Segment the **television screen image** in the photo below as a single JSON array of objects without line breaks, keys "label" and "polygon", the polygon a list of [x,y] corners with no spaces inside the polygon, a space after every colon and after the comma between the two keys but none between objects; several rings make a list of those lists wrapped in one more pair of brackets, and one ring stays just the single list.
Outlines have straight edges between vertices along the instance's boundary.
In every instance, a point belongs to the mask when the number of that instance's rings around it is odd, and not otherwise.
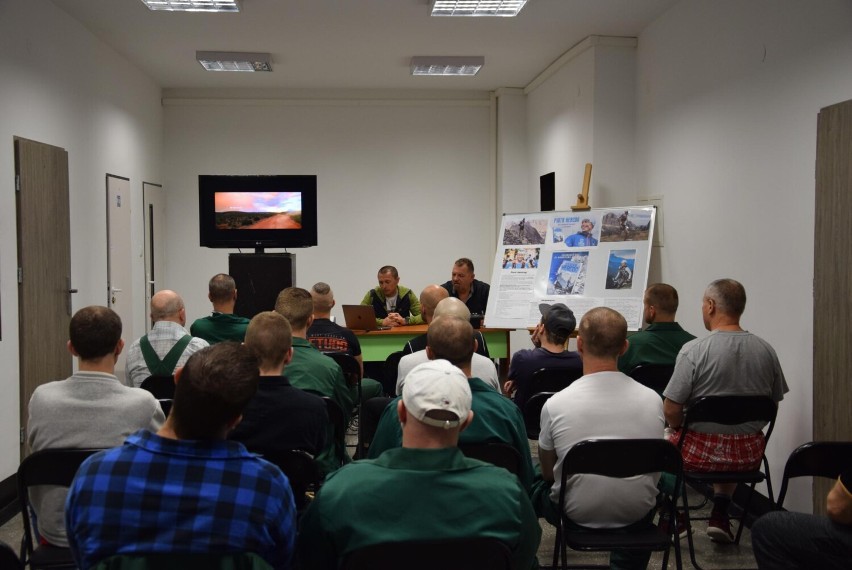
[{"label": "television screen image", "polygon": [[297,230],[302,228],[302,200],[300,192],[216,192],[214,198],[215,219],[216,227],[221,230],[265,230],[270,229]]}]

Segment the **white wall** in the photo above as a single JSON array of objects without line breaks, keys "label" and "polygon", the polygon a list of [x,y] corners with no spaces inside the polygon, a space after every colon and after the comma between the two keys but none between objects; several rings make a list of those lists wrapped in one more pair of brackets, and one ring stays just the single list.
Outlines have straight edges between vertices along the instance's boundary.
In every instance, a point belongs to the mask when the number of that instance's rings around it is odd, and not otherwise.
[{"label": "white wall", "polygon": [[[821,107],[852,98],[852,74],[848,73],[852,50],[852,3],[824,0],[814,3],[773,0],[700,2],[687,0],[676,5],[640,34],[638,52],[638,195],[665,195],[666,243],[659,251],[662,279],[678,288],[681,300],[680,322],[695,334],[704,334],[699,309],[703,289],[714,278],[731,277],[744,283],[749,299],[742,326],[769,341],[777,351],[791,390],[780,407],[778,422],[768,450],[777,487],[788,452],[812,436],[812,307],[815,140],[817,113]],[[790,508],[810,510],[810,487],[803,481],[791,498]]]},{"label": "white wall", "polygon": [[408,98],[359,100],[354,98],[335,101],[282,99],[252,102],[166,100],[165,166],[168,248],[166,283],[185,297],[189,321],[210,312],[206,294],[207,281],[214,273],[227,271],[229,251],[199,248],[197,210],[199,174],[314,174],[318,175],[319,247],[291,250],[297,257],[297,285],[308,289],[316,281],[327,281],[334,290],[338,306],[333,313],[342,319],[341,304],[359,303],[367,290],[376,286],[376,270],[387,263],[398,267],[402,284],[418,293],[426,284],[448,281],[454,259],[464,256],[474,259],[479,276],[488,276],[495,245],[496,227],[491,178],[490,102],[486,96],[477,101],[415,101]]},{"label": "white wall", "polygon": [[[12,0],[0,2],[0,139],[0,261],[0,305],[3,325],[0,358],[6,373],[0,379],[0,388],[5,396],[0,399],[0,481],[18,470],[19,389],[17,328],[18,324],[16,269],[17,263],[13,148],[14,135],[65,148],[69,153],[72,283],[80,291],[73,300],[74,309],[106,302],[106,263],[105,176],[107,172],[131,178],[134,237],[141,233],[141,180],[158,181],[160,177],[160,151],[162,115],[158,87],[47,0]],[[134,282],[141,286],[143,278],[141,258],[134,261]],[[143,305],[139,302],[136,320],[141,324]],[[134,240],[134,251],[141,251],[142,238]]]}]

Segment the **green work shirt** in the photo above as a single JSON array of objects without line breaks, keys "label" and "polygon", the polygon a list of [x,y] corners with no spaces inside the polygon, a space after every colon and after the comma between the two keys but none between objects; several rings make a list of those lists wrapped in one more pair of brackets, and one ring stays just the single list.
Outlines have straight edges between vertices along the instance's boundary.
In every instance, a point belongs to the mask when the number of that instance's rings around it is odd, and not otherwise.
[{"label": "green work shirt", "polygon": [[697,338],[683,329],[676,322],[652,323],[647,328],[628,337],[629,345],[627,351],[618,360],[618,369],[626,374],[640,364],[674,365],[679,350],[685,343]]},{"label": "green work shirt", "polygon": [[512,552],[513,568],[525,570],[537,567],[536,555],[541,535],[541,529],[526,492],[515,478],[504,469],[465,457],[456,447],[439,449],[400,448],[389,450],[374,460],[357,461],[330,475],[301,521],[298,542],[299,557],[302,568],[336,570],[348,553],[372,545],[393,542],[450,539],[470,537],[492,537],[504,542]]},{"label": "green work shirt", "polygon": [[210,345],[225,341],[232,341],[243,342],[247,327],[250,321],[249,319],[232,314],[214,312],[211,316],[195,320],[190,328],[190,334],[195,337],[201,338],[207,341]]},{"label": "green work shirt", "polygon": [[[339,404],[344,413],[345,421],[347,425],[355,402],[355,398],[343,375],[339,366],[334,360],[320,352],[307,339],[292,337],[293,356],[291,362],[285,367],[285,374],[291,385],[308,392],[327,397]],[[327,446],[316,458],[322,472],[327,473],[336,469],[342,464],[350,461],[343,446],[337,446],[334,437],[333,426],[329,425]],[[343,457],[338,454],[337,449],[343,449]]]},{"label": "green work shirt", "polygon": [[[517,449],[521,457],[519,479],[525,490],[531,489],[535,474],[525,427],[521,411],[512,401],[498,393],[478,378],[470,378],[469,382],[472,394],[472,410],[474,414],[472,422],[459,436],[459,443],[464,444],[495,442],[506,443]],[[388,449],[399,448],[402,444],[402,431],[397,414],[398,397],[387,406],[380,419],[374,438],[369,447],[368,456],[371,459],[377,458]]]}]

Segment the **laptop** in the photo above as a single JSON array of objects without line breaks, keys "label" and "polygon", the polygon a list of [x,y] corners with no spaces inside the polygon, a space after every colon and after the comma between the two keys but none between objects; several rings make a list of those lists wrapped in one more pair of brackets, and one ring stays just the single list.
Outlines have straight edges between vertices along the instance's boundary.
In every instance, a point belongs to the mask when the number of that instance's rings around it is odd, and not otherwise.
[{"label": "laptop", "polygon": [[370,305],[342,305],[346,327],[352,330],[361,330],[365,331],[382,330],[387,330],[392,327],[378,326],[376,323],[376,317],[374,308]]}]

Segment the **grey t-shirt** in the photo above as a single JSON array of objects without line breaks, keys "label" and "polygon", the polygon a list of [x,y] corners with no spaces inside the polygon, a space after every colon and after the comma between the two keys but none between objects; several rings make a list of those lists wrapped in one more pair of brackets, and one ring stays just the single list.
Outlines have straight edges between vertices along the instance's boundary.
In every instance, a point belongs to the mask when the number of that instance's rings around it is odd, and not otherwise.
[{"label": "grey t-shirt", "polygon": [[[763,395],[771,397],[775,402],[781,401],[788,388],[775,351],[766,341],[746,331],[713,331],[707,337],[687,342],[678,353],[674,372],[663,394],[668,399],[684,405],[686,411],[692,403],[705,396],[726,395]],[[691,427],[696,431],[710,433],[742,434],[755,433],[764,427],[759,421],[733,426],[704,423],[697,423]]]}]

